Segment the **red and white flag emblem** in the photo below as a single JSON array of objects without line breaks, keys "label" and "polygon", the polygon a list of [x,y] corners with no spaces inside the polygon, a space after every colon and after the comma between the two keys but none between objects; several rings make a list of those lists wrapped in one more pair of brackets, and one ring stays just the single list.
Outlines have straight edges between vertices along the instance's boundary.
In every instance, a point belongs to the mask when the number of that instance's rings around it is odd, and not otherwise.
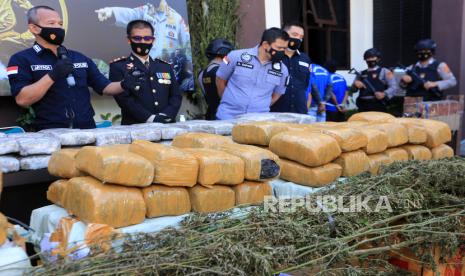
[{"label": "red and white flag emblem", "polygon": [[8,76],[13,74],[17,74],[18,72],[18,66],[12,66],[10,67],[9,67],[6,69],[7,73]]}]

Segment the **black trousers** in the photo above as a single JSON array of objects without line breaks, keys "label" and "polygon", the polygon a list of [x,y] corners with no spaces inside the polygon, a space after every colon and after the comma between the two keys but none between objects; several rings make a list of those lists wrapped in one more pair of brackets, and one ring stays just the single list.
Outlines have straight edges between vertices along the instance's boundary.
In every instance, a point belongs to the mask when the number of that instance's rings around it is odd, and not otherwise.
[{"label": "black trousers", "polygon": [[345,121],[345,117],[344,113],[337,111],[326,111],[326,121],[335,122],[343,122]]},{"label": "black trousers", "polygon": [[404,101],[404,97],[399,97],[395,96],[389,101],[388,105],[388,109],[389,113],[396,117],[402,117],[403,115]]},{"label": "black trousers", "polygon": [[357,98],[356,104],[358,108],[359,112],[377,111],[380,112],[387,112],[387,108],[385,104],[381,101],[374,99],[363,99]]}]

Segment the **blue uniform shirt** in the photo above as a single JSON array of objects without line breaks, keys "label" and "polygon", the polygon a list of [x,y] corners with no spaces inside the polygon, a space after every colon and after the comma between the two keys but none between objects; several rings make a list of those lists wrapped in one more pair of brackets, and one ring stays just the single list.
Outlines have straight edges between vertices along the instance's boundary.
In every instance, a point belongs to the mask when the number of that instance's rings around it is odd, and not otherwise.
[{"label": "blue uniform shirt", "polygon": [[236,116],[247,113],[264,113],[269,112],[273,93],[284,94],[286,90],[286,84],[288,77],[288,71],[286,67],[282,62],[274,64],[267,62],[262,65],[258,58],[258,46],[253,48],[237,50],[230,52],[224,59],[217,72],[217,77],[228,81],[216,115],[218,119],[222,120],[235,118]]},{"label": "blue uniform shirt", "polygon": [[280,97],[276,103],[271,108],[271,112],[289,112],[294,113],[307,114],[307,89],[309,85],[311,60],[306,54],[296,51],[290,59],[287,55],[283,58],[283,62],[289,70],[289,83],[286,90],[286,93]]},{"label": "blue uniform shirt", "polygon": [[[46,93],[43,98],[34,104],[32,106],[36,115],[34,126],[36,130],[52,128],[65,128],[69,127],[78,128],[95,128],[95,123],[93,119],[94,111],[91,105],[90,98],[89,86],[93,88],[97,93],[102,94],[104,88],[111,83],[105,76],[101,74],[94,62],[89,58],[80,53],[68,50],[68,58],[74,63],[74,70],[73,75],[77,84],[73,87],[69,87],[67,83],[66,79],[57,80]],[[48,49],[42,47],[36,43],[33,47],[17,53],[11,57],[8,67],[11,92],[13,96],[17,96],[23,87],[30,85],[41,79],[46,74],[50,72],[57,61],[57,57]]]},{"label": "blue uniform shirt", "polygon": [[[315,64],[311,64],[310,85],[307,90],[307,97],[311,92],[312,86],[316,86],[320,95],[321,101],[322,99],[323,102],[326,97],[326,90],[328,86],[331,86],[331,83],[330,74],[326,69],[319,65]],[[316,106],[315,101],[312,101],[312,106]]]},{"label": "blue uniform shirt", "polygon": [[[347,84],[345,79],[342,75],[335,73],[330,75],[331,82],[333,87],[333,92],[336,98],[337,102],[337,104],[341,104],[345,96],[345,94],[347,90]],[[326,110],[331,111],[335,112],[338,109],[334,106],[326,105]],[[334,104],[333,102],[330,103]]]}]

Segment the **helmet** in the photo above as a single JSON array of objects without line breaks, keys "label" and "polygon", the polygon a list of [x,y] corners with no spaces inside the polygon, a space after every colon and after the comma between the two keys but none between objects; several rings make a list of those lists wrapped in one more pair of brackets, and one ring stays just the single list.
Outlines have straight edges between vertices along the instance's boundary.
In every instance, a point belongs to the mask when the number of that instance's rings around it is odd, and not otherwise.
[{"label": "helmet", "polygon": [[207,57],[212,58],[210,57],[220,56],[224,56],[234,49],[234,48],[233,44],[226,40],[222,39],[215,39],[211,41],[207,47],[205,52]]},{"label": "helmet", "polygon": [[381,52],[377,49],[376,48],[372,48],[367,50],[366,50],[363,56],[363,57],[366,61],[366,59],[372,57],[376,57],[381,58],[382,56]]},{"label": "helmet", "polygon": [[436,42],[434,40],[430,39],[424,39],[417,42],[414,48],[415,51],[428,50],[432,50],[430,51],[434,52],[437,46]]}]

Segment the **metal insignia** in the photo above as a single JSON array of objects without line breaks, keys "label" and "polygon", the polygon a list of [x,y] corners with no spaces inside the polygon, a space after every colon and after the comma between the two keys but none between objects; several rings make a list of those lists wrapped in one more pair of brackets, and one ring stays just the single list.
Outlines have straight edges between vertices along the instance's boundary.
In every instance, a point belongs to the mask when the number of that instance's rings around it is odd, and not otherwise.
[{"label": "metal insignia", "polygon": [[242,53],[241,58],[242,61],[247,63],[251,61],[252,60],[252,56],[250,54],[246,53]]},{"label": "metal insignia", "polygon": [[274,70],[281,70],[281,66],[280,63],[274,63],[272,66]]}]

